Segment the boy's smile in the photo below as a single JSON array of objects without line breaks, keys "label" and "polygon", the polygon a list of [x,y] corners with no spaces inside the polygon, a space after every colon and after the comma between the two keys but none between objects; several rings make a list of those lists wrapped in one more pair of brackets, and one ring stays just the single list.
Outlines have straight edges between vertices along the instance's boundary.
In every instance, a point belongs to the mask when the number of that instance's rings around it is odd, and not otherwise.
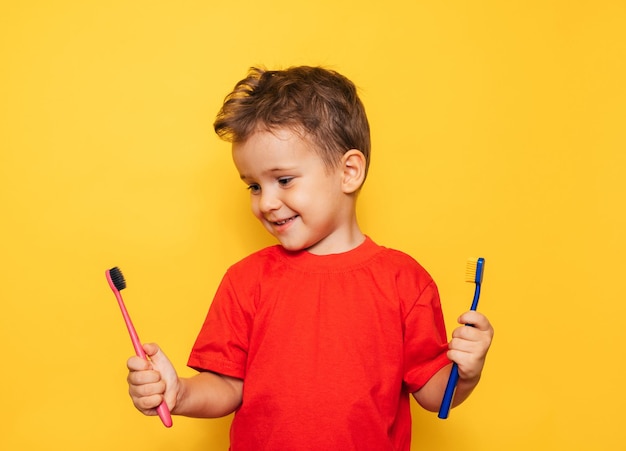
[{"label": "boy's smile", "polygon": [[355,196],[345,192],[343,185],[343,172],[340,164],[331,169],[326,165],[308,140],[286,129],[272,131],[257,131],[245,141],[233,144],[233,159],[242,179],[250,191],[252,211],[270,233],[277,238],[283,247],[293,251],[306,249],[315,254],[328,254],[344,252],[357,246],[364,238],[357,226],[354,211]]}]

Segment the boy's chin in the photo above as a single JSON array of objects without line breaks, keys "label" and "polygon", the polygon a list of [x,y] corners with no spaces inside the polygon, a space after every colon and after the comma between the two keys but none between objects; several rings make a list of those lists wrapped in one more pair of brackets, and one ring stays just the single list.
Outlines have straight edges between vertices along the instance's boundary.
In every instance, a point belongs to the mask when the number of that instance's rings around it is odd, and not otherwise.
[{"label": "boy's chin", "polygon": [[307,249],[307,247],[303,245],[299,245],[292,243],[287,242],[283,242],[279,240],[280,245],[286,250],[292,252],[296,252],[301,251]]},{"label": "boy's chin", "polygon": [[306,241],[298,240],[297,241],[293,240],[284,240],[278,239],[281,246],[286,250],[292,252],[296,252],[306,250],[315,245],[315,243],[310,243]]}]

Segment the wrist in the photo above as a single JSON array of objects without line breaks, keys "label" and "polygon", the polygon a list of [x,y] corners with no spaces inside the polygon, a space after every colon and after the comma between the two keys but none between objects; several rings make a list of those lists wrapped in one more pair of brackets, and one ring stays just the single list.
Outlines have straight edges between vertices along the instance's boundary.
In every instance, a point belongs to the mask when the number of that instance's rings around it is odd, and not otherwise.
[{"label": "wrist", "polygon": [[463,375],[460,371],[459,373],[459,379],[457,384],[465,386],[471,389],[476,386],[479,382],[481,378],[481,373],[476,374],[478,375],[469,376]]}]

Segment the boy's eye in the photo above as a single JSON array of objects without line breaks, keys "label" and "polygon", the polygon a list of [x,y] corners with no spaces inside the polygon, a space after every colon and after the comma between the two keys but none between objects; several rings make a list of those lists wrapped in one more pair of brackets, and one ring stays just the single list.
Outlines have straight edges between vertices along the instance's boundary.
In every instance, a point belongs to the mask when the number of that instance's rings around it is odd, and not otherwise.
[{"label": "boy's eye", "polygon": [[279,185],[283,186],[287,186],[293,179],[293,177],[282,177],[278,179],[278,181]]},{"label": "boy's eye", "polygon": [[247,188],[252,194],[256,194],[260,192],[260,186],[257,184],[249,184]]}]

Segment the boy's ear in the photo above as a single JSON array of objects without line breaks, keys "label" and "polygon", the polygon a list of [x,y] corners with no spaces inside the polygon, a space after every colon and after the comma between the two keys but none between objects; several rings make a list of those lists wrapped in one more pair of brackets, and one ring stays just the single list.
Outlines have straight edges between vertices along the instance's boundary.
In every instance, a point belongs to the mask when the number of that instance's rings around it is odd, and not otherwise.
[{"label": "boy's ear", "polygon": [[351,149],[344,154],[341,161],[342,177],[342,189],[344,193],[349,194],[353,193],[359,190],[365,179],[366,160],[365,157],[361,151],[355,149]]}]

